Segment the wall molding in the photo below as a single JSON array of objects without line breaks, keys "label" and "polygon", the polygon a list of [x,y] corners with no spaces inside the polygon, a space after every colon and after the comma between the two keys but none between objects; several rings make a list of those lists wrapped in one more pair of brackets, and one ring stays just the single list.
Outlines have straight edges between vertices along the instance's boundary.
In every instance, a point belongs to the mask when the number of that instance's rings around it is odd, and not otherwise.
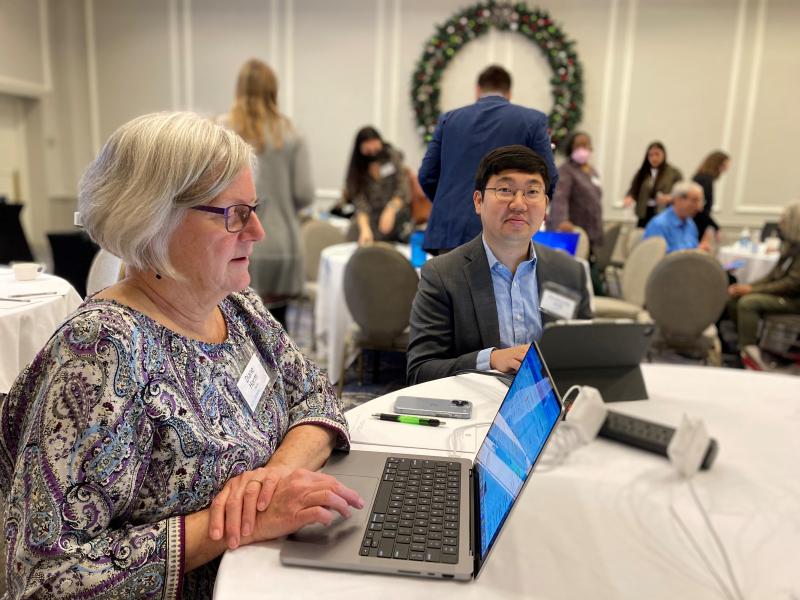
[{"label": "wall molding", "polygon": [[612,83],[614,75],[614,59],[616,51],[617,21],[619,17],[619,0],[610,0],[605,59],[601,97],[598,157],[598,169],[601,179],[606,177],[608,142],[607,142],[609,126]]},{"label": "wall molding", "polygon": [[181,83],[180,67],[181,61],[180,50],[179,27],[179,19],[178,0],[168,0],[168,22],[170,57],[170,68],[171,100],[172,110],[177,111],[182,108],[180,83]]},{"label": "wall molding", "polygon": [[392,9],[390,80],[388,116],[388,138],[394,142],[397,138],[399,119],[399,98],[401,93],[400,86],[400,62],[401,16],[401,0],[393,0]]},{"label": "wall molding", "polygon": [[50,43],[49,16],[48,0],[39,0],[39,20],[41,35],[40,39],[42,59],[43,81],[43,86],[47,92],[51,92],[53,88]]},{"label": "wall molding", "polygon": [[278,60],[278,0],[270,0],[270,14],[268,27],[269,27],[270,42],[269,47],[269,61],[277,70]]},{"label": "wall molding", "polygon": [[[754,25],[754,34],[752,54],[752,59],[748,90],[745,107],[742,141],[740,151],[740,164],[748,166],[754,126],[754,115],[757,104],[765,35],[767,7],[768,0],[757,0],[757,10]],[[760,206],[745,204],[744,199],[744,186],[747,169],[737,169],[736,175],[734,201],[734,212],[740,214],[781,214],[783,206],[769,205]]]},{"label": "wall molding", "polygon": [[[615,150],[614,167],[614,179],[611,188],[612,192],[619,192],[616,196],[621,196],[621,186],[623,162],[623,154],[627,132],[627,114],[629,110],[634,53],[634,49],[636,41],[636,23],[638,11],[638,0],[630,0],[626,19],[622,74],[618,119],[617,145]],[[620,198],[615,198],[612,202],[612,206],[619,209],[625,206]]]},{"label": "wall molding", "polygon": [[374,57],[373,86],[373,109],[372,120],[375,127],[380,131],[384,129],[383,114],[383,78],[385,54],[384,48],[386,43],[385,26],[386,17],[385,0],[376,0],[375,42]]},{"label": "wall molding", "polygon": [[95,31],[94,0],[84,0],[85,38],[87,58],[87,76],[89,108],[90,134],[93,154],[97,154],[101,148],[99,98]]},{"label": "wall molding", "polygon": [[42,96],[50,91],[44,84],[5,76],[0,76],[0,93],[6,93],[10,95],[37,98]]},{"label": "wall molding", "polygon": [[[730,153],[733,133],[733,126],[741,68],[747,7],[747,0],[739,0],[736,25],[732,55],[727,98],[722,134],[721,149]],[[717,192],[718,199],[712,209],[715,214],[721,213],[725,204],[725,193],[726,181],[723,179],[717,183]]]},{"label": "wall molding", "polygon": [[182,15],[183,53],[183,81],[184,85],[183,94],[183,101],[185,109],[190,111],[194,109],[193,41],[191,15],[192,11],[191,0],[181,0]]},{"label": "wall molding", "polygon": [[294,14],[294,0],[285,0],[284,43],[284,71],[285,105],[284,109],[286,114],[290,117],[294,118]]}]

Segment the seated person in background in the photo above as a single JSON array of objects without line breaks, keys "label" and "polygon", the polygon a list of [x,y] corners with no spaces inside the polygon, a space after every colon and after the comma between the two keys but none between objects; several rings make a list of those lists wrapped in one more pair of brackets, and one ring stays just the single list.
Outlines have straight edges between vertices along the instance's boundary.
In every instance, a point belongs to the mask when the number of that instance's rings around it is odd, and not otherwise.
[{"label": "seated person in background", "polygon": [[71,598],[210,598],[219,558],[225,549],[283,536],[313,522],[331,523],[331,508],[345,516],[364,503],[357,494],[326,474],[312,472],[324,463],[334,446],[348,447],[348,432],[341,406],[324,374],[306,359],[249,286],[248,257],[265,234],[254,210],[257,204],[252,172],[256,160],[250,146],[235,133],[189,112],[144,115],[117,129],[81,178],[78,205],[86,230],[99,245],[127,263],[127,278],[91,297],[69,317],[19,377],[0,407],[0,487],[6,498],[7,581],[10,597]]},{"label": "seated person in background", "polygon": [[544,287],[554,284],[566,289],[576,302],[575,317],[591,319],[585,269],[565,253],[532,242],[531,237],[541,227],[547,205],[548,172],[545,160],[525,146],[513,145],[492,150],[481,160],[475,180],[473,202],[483,228],[482,234],[458,248],[425,263],[411,313],[407,379],[410,385],[451,375],[462,369],[498,370],[504,372],[516,372],[531,340],[540,340],[544,324],[555,319],[539,307]]},{"label": "seated person in background", "polygon": [[551,203],[547,227],[552,230],[574,232],[574,225],[584,229],[589,238],[592,251],[603,244],[602,204],[602,190],[598,173],[589,163],[592,152],[591,139],[587,133],[577,132],[568,138],[565,147],[565,153],[569,159],[559,166],[559,183]]},{"label": "seated person in background", "polygon": [[795,202],[784,210],[779,225],[779,231],[783,240],[780,257],[775,267],[762,279],[750,284],[733,284],[727,289],[731,298],[727,307],[728,315],[737,327],[740,351],[744,351],[746,347],[756,344],[759,321],[762,315],[773,313],[792,314],[800,314],[800,202]]},{"label": "seated person in background", "polygon": [[[410,196],[408,176],[403,166],[401,154],[382,139],[378,131],[371,127],[364,127],[357,133],[353,148],[344,191],[345,199],[355,206],[355,222],[353,232],[357,234],[358,243],[362,245],[375,241],[406,241],[412,229],[410,218]],[[351,239],[357,236],[351,234]]]},{"label": "seated person in background", "polygon": [[[679,250],[694,249],[698,248],[707,251],[711,248],[709,239],[700,240],[694,218],[703,208],[703,191],[701,186],[695,182],[681,181],[672,186],[672,204],[650,220],[645,229],[643,239],[659,236],[665,239],[667,246],[667,253]],[[712,231],[708,231],[707,236],[713,235]]]}]

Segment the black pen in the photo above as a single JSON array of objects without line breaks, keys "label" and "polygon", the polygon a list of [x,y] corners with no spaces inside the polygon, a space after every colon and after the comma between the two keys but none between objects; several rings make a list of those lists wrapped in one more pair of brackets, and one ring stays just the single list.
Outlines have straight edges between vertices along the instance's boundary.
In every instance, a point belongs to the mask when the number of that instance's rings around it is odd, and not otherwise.
[{"label": "black pen", "polygon": [[409,424],[437,427],[441,424],[445,424],[445,422],[434,418],[427,418],[410,415],[400,415],[384,413],[377,413],[372,415],[380,420],[397,422]]}]

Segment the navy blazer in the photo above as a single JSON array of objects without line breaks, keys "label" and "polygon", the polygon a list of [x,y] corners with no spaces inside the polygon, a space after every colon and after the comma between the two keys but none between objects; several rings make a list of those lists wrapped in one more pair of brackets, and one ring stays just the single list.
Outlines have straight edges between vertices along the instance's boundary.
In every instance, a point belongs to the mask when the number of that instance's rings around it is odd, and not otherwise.
[{"label": "navy blazer", "polygon": [[483,97],[473,104],[448,112],[441,116],[419,171],[419,181],[424,191],[433,204],[425,235],[424,245],[425,249],[451,249],[468,242],[481,232],[481,220],[475,213],[473,202],[474,180],[480,161],[489,151],[502,146],[517,144],[525,145],[542,156],[547,163],[550,180],[549,195],[552,199],[558,175],[552,154],[547,115],[539,111],[513,104],[501,96],[492,95]]}]

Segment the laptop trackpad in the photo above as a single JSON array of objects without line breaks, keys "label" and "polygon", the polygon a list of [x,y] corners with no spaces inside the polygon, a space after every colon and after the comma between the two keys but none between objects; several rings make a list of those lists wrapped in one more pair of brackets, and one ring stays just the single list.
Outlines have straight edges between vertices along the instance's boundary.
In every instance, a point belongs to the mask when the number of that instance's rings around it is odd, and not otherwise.
[{"label": "laptop trackpad", "polygon": [[365,502],[365,507],[360,510],[351,507],[352,513],[349,518],[344,518],[333,510],[334,519],[331,525],[327,526],[317,523],[309,524],[287,538],[292,541],[326,545],[342,543],[343,538],[354,536],[359,544],[364,533],[379,480],[373,477],[346,475],[336,475],[336,479],[346,486],[358,492]]}]

